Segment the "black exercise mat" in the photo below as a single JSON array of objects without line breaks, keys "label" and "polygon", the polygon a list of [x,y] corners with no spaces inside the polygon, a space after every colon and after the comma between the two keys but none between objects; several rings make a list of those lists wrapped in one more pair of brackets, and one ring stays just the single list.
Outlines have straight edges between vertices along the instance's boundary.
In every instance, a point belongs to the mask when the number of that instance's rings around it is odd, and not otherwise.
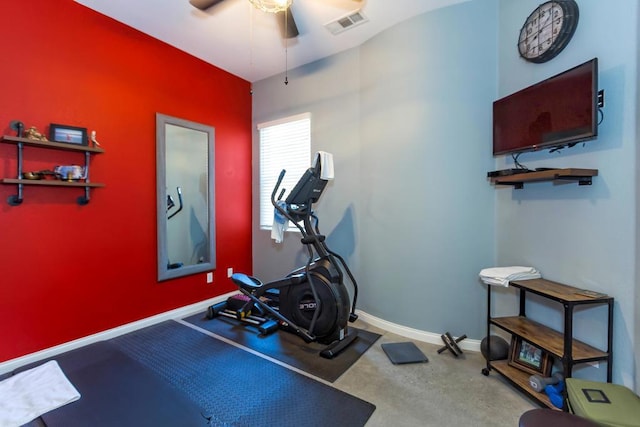
[{"label": "black exercise mat", "polygon": [[267,336],[259,336],[256,329],[228,318],[220,317],[209,320],[203,313],[188,317],[183,320],[263,354],[330,382],[337,380],[381,335],[355,328],[350,328],[350,333],[357,332],[358,338],[334,359],[323,359],[319,354],[326,346],[318,343],[306,343],[297,335],[283,331],[279,331]]},{"label": "black exercise mat", "polygon": [[264,359],[174,321],[167,321],[115,338],[111,340],[120,350],[158,374],[176,388],[182,391],[195,403],[204,409],[212,426],[323,426],[330,425],[363,426],[375,409],[374,405],[365,401]]},{"label": "black exercise mat", "polygon": [[[101,341],[55,356],[50,360],[56,360],[65,375],[81,395],[80,399],[44,414],[40,418],[25,425],[31,427],[37,426],[58,427],[107,427],[120,426],[124,427],[157,426],[208,427],[208,423],[201,408],[187,396],[140,363],[120,351],[117,346],[107,341]],[[16,373],[41,365],[47,360],[43,360],[17,369]]]},{"label": "black exercise mat", "polygon": [[381,345],[383,350],[393,364],[423,363],[429,362],[427,356],[412,342],[403,342],[401,343],[386,343]]}]

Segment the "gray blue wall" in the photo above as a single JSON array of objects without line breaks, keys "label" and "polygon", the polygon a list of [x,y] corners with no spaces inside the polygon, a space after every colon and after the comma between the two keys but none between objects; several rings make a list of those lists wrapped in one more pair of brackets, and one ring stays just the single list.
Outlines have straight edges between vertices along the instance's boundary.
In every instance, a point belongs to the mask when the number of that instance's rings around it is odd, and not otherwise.
[{"label": "gray blue wall", "polygon": [[493,165],[491,154],[491,111],[488,107],[495,95],[497,21],[496,1],[466,3],[432,12],[406,22],[372,39],[361,47],[360,92],[361,177],[359,223],[360,227],[359,240],[362,267],[359,272],[363,285],[361,309],[373,315],[396,323],[431,332],[480,337],[483,333],[482,321],[485,317],[484,292],[477,279],[479,270],[493,263],[494,232],[493,227],[493,190],[483,178]]},{"label": "gray blue wall", "polygon": [[[541,152],[523,154],[518,160],[529,167],[570,167],[599,169],[591,187],[545,183],[526,186],[523,190],[496,190],[496,265],[535,265],[549,279],[610,294],[615,298],[614,329],[614,381],[634,385],[634,348],[637,334],[635,294],[638,284],[636,267],[638,256],[635,231],[638,218],[636,203],[638,180],[636,175],[637,157],[637,63],[638,59],[637,16],[638,0],[621,0],[614,3],[595,0],[580,0],[580,21],[574,37],[566,49],[552,61],[539,65],[526,63],[517,56],[515,45],[522,22],[540,2],[536,0],[500,0],[500,19],[498,97],[507,94],[595,57],[599,58],[599,87],[605,90],[604,118],[598,129],[599,135],[596,140],[556,153]],[[605,329],[606,310],[602,309],[579,310],[574,328],[577,337],[588,343],[602,346]],[[562,328],[562,318],[556,306],[539,301],[530,313],[557,328]],[[595,370],[590,368],[574,375],[605,379],[604,369]],[[498,160],[498,168],[512,165],[511,158]],[[509,311],[509,305],[503,305],[504,310]]]},{"label": "gray blue wall", "polygon": [[[614,382],[636,386],[637,341],[638,233],[637,120],[638,0],[619,0],[615,6],[596,0],[580,0],[580,23],[572,42],[555,60],[539,65],[526,63],[517,55],[516,42],[521,25],[539,0],[474,0],[428,13],[395,26],[355,49],[289,72],[289,85],[285,86],[281,75],[254,84],[254,124],[306,111],[312,112],[312,150],[333,151],[336,161],[336,180],[328,187],[316,209],[331,246],[347,258],[361,285],[360,310],[389,322],[439,334],[446,331],[480,340],[485,335],[486,289],[476,278],[480,268],[496,265],[534,265],[546,278],[608,293],[616,298]],[[601,172],[591,187],[536,183],[519,190],[493,188],[486,180],[486,171],[511,166],[511,159],[491,157],[491,102],[495,99],[597,56],[600,61],[600,87],[606,90],[606,106],[598,140],[558,153],[530,153],[519,157],[527,166],[596,168]],[[259,230],[254,224],[254,274],[269,281],[304,261],[297,235],[290,233],[282,246],[271,243],[268,232]],[[602,309],[577,312],[576,333],[583,340],[598,345],[605,326]],[[562,327],[558,308],[534,299],[529,314],[544,319],[550,326]],[[495,314],[515,314],[517,308],[512,290],[497,294]],[[576,376],[603,376],[603,367],[577,370]],[[254,156],[255,177],[259,163]]]},{"label": "gray blue wall", "polygon": [[[637,169],[640,165],[640,151],[637,147],[635,150],[636,158],[635,170],[636,192],[636,202],[635,206],[636,210],[635,233],[636,238],[635,253],[635,298],[634,313],[635,317],[634,326],[634,356],[636,393],[640,388],[640,339],[637,338],[640,333],[640,271],[638,267],[640,255],[640,227],[637,226],[640,222],[640,198],[638,194],[640,190],[640,176]],[[636,118],[640,109],[640,54],[636,59]],[[637,22],[635,30],[636,34],[636,50],[640,49],[640,32],[638,28],[640,25],[640,6],[636,2],[636,8]],[[640,120],[636,119],[636,141],[636,145],[640,140]]]}]

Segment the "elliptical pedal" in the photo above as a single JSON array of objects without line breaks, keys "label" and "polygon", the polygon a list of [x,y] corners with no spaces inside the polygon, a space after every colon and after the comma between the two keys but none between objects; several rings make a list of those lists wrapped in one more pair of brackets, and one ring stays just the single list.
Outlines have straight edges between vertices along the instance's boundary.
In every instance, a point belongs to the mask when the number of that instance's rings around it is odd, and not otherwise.
[{"label": "elliptical pedal", "polygon": [[279,329],[279,322],[253,313],[250,307],[253,306],[258,313],[262,313],[261,309],[253,303],[253,301],[243,295],[237,295],[229,297],[226,301],[208,307],[206,316],[209,320],[220,316],[236,320],[242,323],[257,327],[259,334],[263,336],[269,335]]}]

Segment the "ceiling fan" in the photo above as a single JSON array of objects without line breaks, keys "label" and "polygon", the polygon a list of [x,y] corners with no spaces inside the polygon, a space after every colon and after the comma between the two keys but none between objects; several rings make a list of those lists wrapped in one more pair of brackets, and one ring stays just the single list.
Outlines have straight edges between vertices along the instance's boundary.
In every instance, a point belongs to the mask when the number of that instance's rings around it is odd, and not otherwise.
[{"label": "ceiling fan", "polygon": [[[299,31],[295,22],[294,18],[290,12],[290,8],[286,6],[287,1],[284,0],[280,1],[271,1],[265,3],[278,4],[283,4],[284,10],[275,12],[270,10],[268,11],[275,13],[279,26],[280,26],[283,38],[293,38],[299,36]],[[220,3],[225,0],[189,0],[190,4],[200,10],[205,11]]]},{"label": "ceiling fan", "polygon": [[[276,14],[278,24],[283,38],[288,39],[297,37],[299,33],[293,14],[291,12],[290,6],[293,0],[249,0],[256,8]],[[205,11],[226,0],[189,0],[189,4],[200,10]],[[363,0],[352,0],[355,1],[360,2]]]}]

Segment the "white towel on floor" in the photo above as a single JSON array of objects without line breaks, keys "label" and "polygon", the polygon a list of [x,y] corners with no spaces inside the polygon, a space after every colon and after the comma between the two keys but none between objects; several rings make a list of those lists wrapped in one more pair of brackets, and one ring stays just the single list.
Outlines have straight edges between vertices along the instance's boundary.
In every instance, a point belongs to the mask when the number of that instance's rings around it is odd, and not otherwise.
[{"label": "white towel on floor", "polygon": [[74,386],[69,382],[56,361],[52,360],[37,367],[17,374],[0,382],[0,427],[7,427],[21,426],[45,413],[58,408],[79,399],[80,395]]},{"label": "white towel on floor", "polygon": [[540,272],[533,267],[512,266],[510,267],[496,267],[483,269],[480,273],[480,277],[483,282],[490,285],[495,285],[507,287],[512,280],[525,280],[539,278],[541,277]]}]

